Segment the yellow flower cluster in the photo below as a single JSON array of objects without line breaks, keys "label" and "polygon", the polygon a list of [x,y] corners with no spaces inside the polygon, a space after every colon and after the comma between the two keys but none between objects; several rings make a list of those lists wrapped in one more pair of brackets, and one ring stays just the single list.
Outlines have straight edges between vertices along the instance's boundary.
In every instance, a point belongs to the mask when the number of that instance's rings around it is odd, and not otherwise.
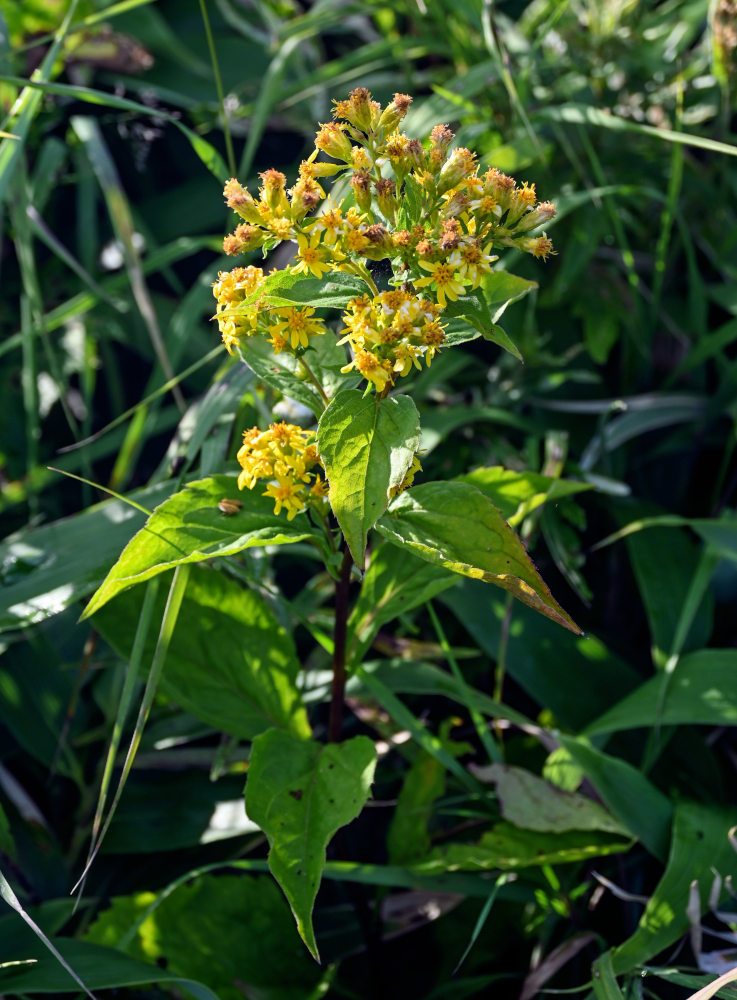
[{"label": "yellow flower cluster", "polygon": [[244,442],[237,454],[238,461],[242,468],[238,478],[238,489],[253,489],[259,480],[269,480],[263,495],[272,498],[275,503],[275,514],[279,514],[284,507],[290,521],[312,501],[320,500],[326,496],[327,484],[320,474],[321,469],[315,444],[315,432],[306,430],[294,425],[281,422],[270,425],[264,432],[255,426],[244,433]]},{"label": "yellow flower cluster", "polygon": [[394,288],[373,297],[367,295],[351,300],[343,317],[346,325],[342,342],[349,342],[352,352],[352,361],[341,369],[344,373],[355,369],[376,387],[377,392],[383,392],[387,384],[393,383],[395,375],[408,375],[414,365],[420,371],[422,358],[428,365],[445,340],[445,331],[438,318],[442,310],[437,303],[400,288]]},{"label": "yellow flower cluster", "polygon": [[[494,248],[512,247],[543,259],[553,252],[549,237],[532,233],[556,214],[551,202],[538,203],[534,185],[521,184],[493,167],[480,175],[476,155],[464,147],[450,148],[455,135],[444,125],[436,125],[425,143],[398,130],[413,99],[400,93],[383,109],[365,88],[356,88],[347,99],[335,102],[333,121],[319,126],[312,155],[300,165],[297,183],[288,190],[285,176],[275,169],[263,172],[257,200],[234,178],[225,185],[226,202],[243,220],[223,244],[230,255],[262,248],[265,253],[283,239],[297,243],[291,273],[321,279],[337,270],[363,278],[370,296],[352,300],[343,319],[353,356],[344,371],[357,370],[382,393],[423,361],[428,364],[444,341],[442,312],[482,284],[497,259]],[[274,310],[278,322],[263,323],[258,300],[244,305],[233,297],[244,281],[237,278],[232,287],[222,273],[214,287],[219,325],[229,351],[243,337],[258,331],[268,336],[275,350],[304,351],[313,337],[326,331],[323,322],[306,309]],[[351,193],[337,205],[327,198],[318,179],[333,176],[348,179]],[[369,262],[381,260],[391,261],[394,288],[379,294]],[[317,160],[321,153],[339,162]],[[233,272],[255,272],[254,267]]]},{"label": "yellow flower cluster", "polygon": [[223,341],[229,353],[233,355],[233,349],[240,341],[242,337],[256,332],[259,311],[257,306],[252,306],[245,310],[237,308],[264,283],[265,277],[262,268],[252,266],[244,268],[236,268],[229,272],[219,272],[218,281],[213,284],[213,293],[217,301],[216,316]]}]

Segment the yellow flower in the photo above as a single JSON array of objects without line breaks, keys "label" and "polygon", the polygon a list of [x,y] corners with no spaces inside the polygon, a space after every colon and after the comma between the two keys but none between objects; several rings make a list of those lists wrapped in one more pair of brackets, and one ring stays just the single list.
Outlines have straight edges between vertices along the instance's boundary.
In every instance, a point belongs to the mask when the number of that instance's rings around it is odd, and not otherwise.
[{"label": "yellow flower", "polygon": [[299,489],[294,482],[285,477],[277,477],[277,484],[269,483],[262,495],[271,497],[275,502],[274,514],[278,515],[283,507],[287,512],[287,519],[290,521],[304,509],[304,500]]},{"label": "yellow flower", "polygon": [[456,301],[458,297],[465,294],[464,286],[458,278],[454,267],[448,262],[433,262],[421,259],[418,265],[431,274],[414,282],[416,288],[436,284],[438,302],[442,308],[446,307],[446,298]]},{"label": "yellow flower", "polygon": [[306,275],[313,275],[318,278],[322,278],[324,273],[329,273],[333,268],[333,262],[343,259],[342,255],[320,244],[320,232],[314,232],[308,242],[307,237],[301,234],[297,236],[298,250],[297,258],[299,262],[291,267],[291,272],[297,274],[302,273]]},{"label": "yellow flower", "polygon": [[268,329],[272,336],[278,336],[283,339],[288,335],[293,351],[300,347],[305,348],[309,347],[309,337],[325,333],[325,328],[321,320],[311,318],[315,310],[309,307],[285,307],[274,310],[279,318],[278,322],[270,324]]}]

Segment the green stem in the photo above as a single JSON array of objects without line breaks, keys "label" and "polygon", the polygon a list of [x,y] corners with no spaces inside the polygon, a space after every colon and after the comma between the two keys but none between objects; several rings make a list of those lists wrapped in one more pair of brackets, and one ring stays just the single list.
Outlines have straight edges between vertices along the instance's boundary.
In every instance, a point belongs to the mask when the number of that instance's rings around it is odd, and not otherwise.
[{"label": "green stem", "polygon": [[223,129],[229,170],[233,177],[236,173],[236,164],[232,139],[225,104],[224,93],[218,60],[205,0],[200,0],[200,5],[213,71],[214,80],[223,121]]},{"label": "green stem", "polygon": [[318,391],[326,409],[329,404],[330,400],[317,377],[304,356],[299,359],[306,375]]},{"label": "green stem", "polygon": [[329,728],[329,742],[340,742],[346,679],[346,665],[345,661],[350,579],[353,560],[348,546],[345,542],[344,551],[339,580],[336,587],[333,667],[333,673]]}]

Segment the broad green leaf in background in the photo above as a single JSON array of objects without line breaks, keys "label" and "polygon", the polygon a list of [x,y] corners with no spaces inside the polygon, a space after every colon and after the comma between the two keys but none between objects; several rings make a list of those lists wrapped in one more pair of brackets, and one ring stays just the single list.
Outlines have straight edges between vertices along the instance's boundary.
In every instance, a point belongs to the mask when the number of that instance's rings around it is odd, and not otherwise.
[{"label": "broad green leaf in background", "polygon": [[580,633],[580,629],[554,599],[529,557],[523,544],[493,504],[480,491],[466,483],[452,482],[436,482],[423,484],[406,491],[391,504],[387,514],[375,526],[388,540],[422,558],[460,574],[493,583],[503,588],[537,611],[573,632]]},{"label": "broad green leaf in background", "polygon": [[363,567],[368,532],[387,507],[391,489],[400,485],[411,464],[419,445],[419,414],[410,396],[400,395],[380,400],[373,394],[365,397],[359,390],[348,390],[337,395],[320,418],[317,437],[319,453],[329,481],[329,501],[357,565]]},{"label": "broad green leaf in background", "polygon": [[488,587],[480,581],[461,578],[458,586],[444,593],[439,599],[450,608],[481,649],[496,660],[503,644],[506,648],[506,669],[509,674],[538,704],[547,708],[562,726],[577,731],[584,729],[594,716],[602,713],[641,684],[641,676],[624,660],[617,656],[596,636],[576,637],[559,629],[553,622],[521,604],[509,605],[501,593],[495,591],[490,602]]},{"label": "broad green leaf in background", "polygon": [[639,839],[651,854],[661,859],[666,856],[670,837],[673,809],[667,797],[654,786],[641,772],[625,761],[597,750],[584,739],[579,739],[558,733],[558,740],[584,772],[609,810],[631,834]]},{"label": "broad green leaf in background", "polygon": [[[39,622],[60,612],[96,588],[123,547],[144,521],[145,513],[121,500],[113,499],[94,505],[79,513],[52,523],[10,536],[0,543],[0,632]],[[140,507],[151,508],[165,499],[171,493],[172,483],[166,482],[131,493],[131,499]]]},{"label": "broad green leaf in background", "polygon": [[133,958],[153,963],[165,957],[167,972],[207,983],[221,1000],[242,1000],[244,995],[271,1000],[309,1000],[322,977],[322,973],[309,958],[297,936],[289,908],[274,881],[268,876],[221,874],[200,876],[161,898],[150,892],[115,899],[87,931],[85,940],[121,950]]},{"label": "broad green leaf in background", "polygon": [[[236,477],[220,475],[190,483],[182,490],[174,494],[156,508],[143,527],[131,540],[85,609],[83,619],[93,614],[119,592],[134,584],[140,583],[165,570],[178,565],[236,553],[250,547],[293,543],[315,537],[306,517],[300,514],[290,522],[274,514],[272,500],[253,491],[238,491]],[[238,500],[243,506],[237,513],[225,516],[217,506],[221,499]]]},{"label": "broad green leaf in background", "polygon": [[737,691],[734,684],[737,673],[737,651],[729,649],[705,649],[686,654],[680,659],[664,690],[662,675],[653,677],[589,725],[585,732],[590,735],[651,726],[657,720],[662,725],[737,725]]},{"label": "broad green leaf in background", "polygon": [[436,757],[419,748],[416,756],[405,776],[387,836],[388,857],[391,864],[411,864],[427,856],[431,850],[431,841],[428,826],[432,813],[433,803],[444,794],[446,785],[446,769]]},{"label": "broad green leaf in background", "polygon": [[357,816],[368,798],[376,764],[376,753],[372,741],[364,736],[357,736],[341,744],[321,745],[315,742],[298,740],[279,730],[272,730],[257,737],[253,743],[246,792],[246,809],[249,817],[261,827],[270,842],[269,866],[290,903],[300,935],[315,958],[319,959],[312,923],[312,912],[326,858],[326,847],[335,832]]},{"label": "broad green leaf in background", "polygon": [[440,567],[415,558],[395,545],[383,541],[372,549],[369,565],[363,577],[361,588],[349,618],[347,647],[349,651],[348,659],[359,663],[381,626],[430,599],[458,582],[458,575]]},{"label": "broad green leaf in background", "polygon": [[587,483],[555,478],[532,472],[518,472],[499,466],[478,468],[467,474],[458,477],[458,481],[468,483],[478,489],[490,499],[512,526],[516,526],[530,513],[546,502],[552,502],[582,491],[591,490],[592,486]]},{"label": "broad green leaf in background", "polygon": [[426,872],[443,870],[450,871],[467,871],[497,869],[512,869],[551,864],[561,864],[626,851],[632,845],[630,840],[595,831],[572,831],[558,832],[525,830],[507,822],[499,822],[475,844],[458,842],[435,848],[428,859],[415,865],[415,870]]},{"label": "broad green leaf in background", "polygon": [[[300,667],[291,636],[279,624],[263,598],[220,573],[206,568],[193,567],[167,654],[159,688],[178,705],[217,729],[244,739],[250,739],[269,728],[278,727],[299,738],[308,738],[311,731],[296,683]],[[128,656],[140,610],[141,595],[135,590],[118,597],[114,603],[102,609],[95,620],[95,627],[124,657]],[[142,657],[150,662],[156,639],[151,635]],[[159,618],[163,607],[163,595],[159,602]]]},{"label": "broad green leaf in background", "polygon": [[640,966],[671,945],[689,929],[689,919],[687,912],[691,883],[697,880],[702,909],[705,913],[716,873],[724,880],[737,876],[737,856],[728,834],[734,823],[734,811],[711,805],[682,801],[675,806],[672,841],[665,871],[646,907],[635,934],[612,952],[614,973],[621,974]]},{"label": "broad green leaf in background", "polygon": [[599,804],[586,796],[562,791],[531,772],[519,767],[495,763],[483,768],[475,768],[474,773],[483,780],[494,783],[503,818],[523,829],[541,831],[562,832],[570,830],[597,830],[628,837],[630,832]]}]

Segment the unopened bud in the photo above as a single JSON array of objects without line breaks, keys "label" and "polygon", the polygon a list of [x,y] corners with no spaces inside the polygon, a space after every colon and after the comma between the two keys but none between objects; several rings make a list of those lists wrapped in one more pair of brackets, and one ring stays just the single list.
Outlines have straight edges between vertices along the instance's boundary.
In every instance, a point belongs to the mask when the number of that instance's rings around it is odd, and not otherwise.
[{"label": "unopened bud", "polygon": [[383,111],[380,116],[377,127],[377,131],[383,136],[388,135],[395,131],[399,124],[406,115],[412,102],[412,98],[408,95],[404,94],[396,93],[393,100]]},{"label": "unopened bud", "polygon": [[440,170],[437,187],[439,194],[455,187],[463,180],[475,174],[476,166],[475,155],[466,148],[461,147],[456,148]]},{"label": "unopened bud", "polygon": [[335,122],[323,124],[316,136],[315,146],[333,158],[346,162],[350,162],[351,156],[351,142],[341,127]]},{"label": "unopened bud", "polygon": [[353,189],[356,204],[361,211],[366,211],[370,208],[371,202],[371,184],[369,174],[365,171],[360,170],[353,173],[350,183]]},{"label": "unopened bud", "polygon": [[225,237],[223,244],[224,253],[232,255],[249,251],[257,248],[263,245],[266,235],[263,230],[258,227],[245,224],[240,224],[233,233]]},{"label": "unopened bud", "polygon": [[377,202],[379,209],[385,218],[393,223],[397,209],[397,203],[395,183],[391,179],[383,178],[376,182],[375,187],[377,198]]},{"label": "unopened bud", "polygon": [[258,224],[261,220],[255,201],[245,187],[238,182],[234,177],[226,182],[223,193],[228,207],[235,211],[247,222]]}]

